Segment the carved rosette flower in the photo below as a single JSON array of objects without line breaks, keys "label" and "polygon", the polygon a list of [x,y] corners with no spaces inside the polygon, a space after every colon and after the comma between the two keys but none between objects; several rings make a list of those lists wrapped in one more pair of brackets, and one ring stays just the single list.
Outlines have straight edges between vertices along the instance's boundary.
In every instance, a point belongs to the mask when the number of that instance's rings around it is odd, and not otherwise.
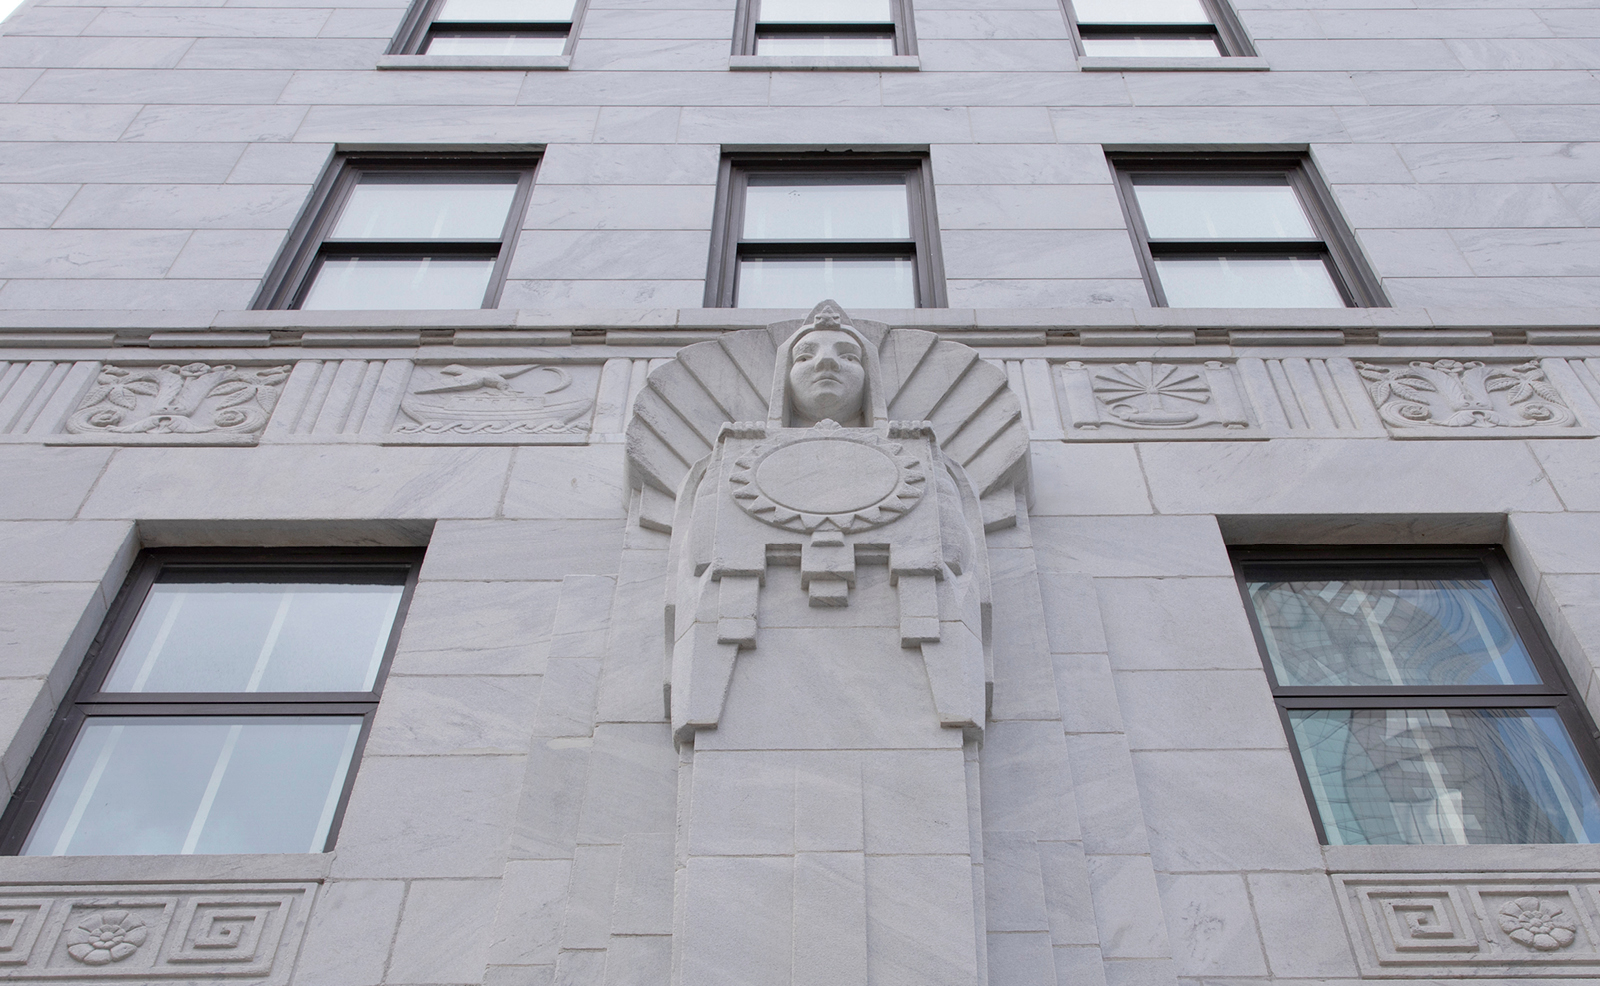
[{"label": "carved rosette flower", "polygon": [[1515,941],[1531,949],[1542,951],[1554,951],[1571,945],[1576,938],[1576,923],[1565,916],[1562,909],[1533,896],[1516,899],[1501,906],[1499,910],[1501,928]]},{"label": "carved rosette flower", "polygon": [[88,965],[100,966],[123,960],[135,953],[146,940],[147,930],[142,921],[124,910],[107,910],[90,913],[66,935],[67,953],[71,958]]}]

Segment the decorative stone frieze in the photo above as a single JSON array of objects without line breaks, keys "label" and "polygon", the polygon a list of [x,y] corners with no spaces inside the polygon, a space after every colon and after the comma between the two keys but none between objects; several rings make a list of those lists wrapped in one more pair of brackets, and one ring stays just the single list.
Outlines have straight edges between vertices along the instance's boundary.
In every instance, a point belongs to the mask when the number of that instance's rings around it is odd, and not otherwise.
[{"label": "decorative stone frieze", "polygon": [[1415,876],[1341,874],[1333,876],[1364,976],[1377,978],[1488,977],[1600,977],[1600,872],[1557,876],[1547,874],[1431,874]]},{"label": "decorative stone frieze", "polygon": [[281,884],[126,885],[102,886],[61,885],[0,890],[0,982],[205,982],[246,980],[260,986],[287,984],[316,886],[310,882]]},{"label": "decorative stone frieze", "polygon": [[68,433],[80,435],[158,436],[255,436],[263,430],[276,404],[282,384],[289,378],[289,365],[253,367],[195,362],[152,366],[105,365],[66,423]]},{"label": "decorative stone frieze", "polygon": [[410,385],[400,404],[402,414],[393,431],[402,435],[517,436],[586,436],[594,406],[594,382],[587,366],[570,368],[552,363],[529,363],[510,365],[486,365],[453,363],[441,366],[418,365],[412,373]]},{"label": "decorative stone frieze", "polygon": [[1263,437],[1253,423],[1232,364],[1213,360],[1200,362],[1127,361],[1110,363],[1064,362],[1060,367],[1069,440],[1126,440],[1138,436],[1159,434],[1164,438],[1230,438]]},{"label": "decorative stone frieze", "polygon": [[1515,363],[1478,360],[1436,359],[1393,364],[1356,361],[1355,365],[1367,385],[1372,401],[1385,425],[1400,435],[1421,433],[1433,438],[1507,429],[1550,431],[1570,430],[1579,425],[1579,418],[1538,360]]}]

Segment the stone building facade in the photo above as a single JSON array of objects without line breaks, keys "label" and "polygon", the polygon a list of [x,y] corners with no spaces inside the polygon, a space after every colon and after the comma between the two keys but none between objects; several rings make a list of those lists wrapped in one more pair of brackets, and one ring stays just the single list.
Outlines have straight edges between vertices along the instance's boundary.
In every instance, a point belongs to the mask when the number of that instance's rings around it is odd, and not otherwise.
[{"label": "stone building facade", "polygon": [[[1258,0],[1070,5],[1053,0],[903,0],[815,6],[830,18],[729,0],[593,0],[555,13],[384,0],[30,0],[0,28],[0,771],[12,796],[0,843],[0,982],[437,986],[1041,986],[1579,980],[1600,977],[1600,859],[1593,717],[1600,703],[1600,150],[1600,10],[1567,0]],[[905,189],[903,214],[854,198],[797,241],[752,226],[759,209],[805,229],[816,189]],[[864,366],[854,404],[813,415],[793,366],[817,358]],[[442,173],[480,207],[460,226],[406,227],[429,203],[382,209]],[[238,583],[270,599],[263,631],[200,587]],[[314,657],[272,679],[281,634]],[[300,628],[295,594],[339,599]],[[1272,197],[1242,211],[1207,194]]]}]

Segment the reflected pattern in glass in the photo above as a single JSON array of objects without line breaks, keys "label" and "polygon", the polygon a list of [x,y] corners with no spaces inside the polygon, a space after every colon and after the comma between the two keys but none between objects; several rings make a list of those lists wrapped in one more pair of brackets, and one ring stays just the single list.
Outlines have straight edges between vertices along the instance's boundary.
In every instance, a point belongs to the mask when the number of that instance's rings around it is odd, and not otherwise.
[{"label": "reflected pattern in glass", "polygon": [[516,35],[479,32],[448,33],[435,31],[429,35],[423,53],[440,56],[550,56],[561,55],[565,49],[567,38],[565,34]]},{"label": "reflected pattern in glass", "polygon": [[1311,257],[1210,257],[1158,256],[1153,259],[1168,307],[1231,308],[1337,308],[1347,306],[1324,259]]},{"label": "reflected pattern in glass", "polygon": [[574,0],[446,0],[435,18],[435,22],[511,22],[566,23],[571,21],[575,5]]},{"label": "reflected pattern in glass", "polygon": [[743,236],[748,239],[830,240],[851,239],[883,240],[910,238],[907,188],[903,178],[856,182],[833,180],[822,182],[768,181],[752,180],[746,188]]},{"label": "reflected pattern in glass", "polygon": [[380,179],[365,179],[354,188],[330,237],[334,239],[394,240],[498,240],[502,235],[508,212],[518,187],[516,175],[480,181],[429,182]]},{"label": "reflected pattern in glass", "polygon": [[327,257],[319,263],[313,282],[300,306],[304,310],[444,309],[474,309],[482,306],[496,262],[493,257],[426,256],[420,257],[363,257]]},{"label": "reflected pattern in glass", "polygon": [[1283,181],[1240,184],[1193,184],[1159,183],[1135,179],[1134,190],[1148,234],[1152,239],[1196,240],[1224,239],[1247,240],[1271,240],[1278,239],[1309,240],[1318,238],[1294,190]]},{"label": "reflected pattern in glass", "polygon": [[1159,57],[1163,58],[1192,57],[1222,57],[1222,53],[1215,38],[1164,37],[1160,36],[1132,37],[1101,37],[1087,36],[1082,39],[1085,55],[1097,57]]},{"label": "reflected pattern in glass", "polygon": [[758,23],[887,23],[893,20],[891,0],[758,0]]},{"label": "reflected pattern in glass", "polygon": [[1079,24],[1210,24],[1212,19],[1199,0],[1073,0],[1073,8]]},{"label": "reflected pattern in glass", "polygon": [[359,716],[295,717],[232,717],[96,717],[85,721],[22,852],[26,855],[122,855],[218,853],[306,853],[323,851],[363,722]]},{"label": "reflected pattern in glass", "polygon": [[756,54],[772,56],[892,56],[896,53],[893,35],[847,34],[786,34],[759,36],[756,40]]},{"label": "reflected pattern in glass", "polygon": [[1592,843],[1600,840],[1600,798],[1558,714],[1549,708],[1456,709],[1289,710],[1289,719],[1329,845],[1529,843]]},{"label": "reflected pattern in glass", "polygon": [[736,306],[746,308],[808,308],[819,298],[833,298],[846,308],[916,308],[915,263],[909,258],[832,258],[743,258],[739,261]]},{"label": "reflected pattern in glass", "polygon": [[1247,588],[1273,671],[1281,687],[1539,685],[1539,676],[1494,587],[1488,578],[1368,579],[1308,581],[1247,581]]},{"label": "reflected pattern in glass", "polygon": [[172,582],[153,585],[101,688],[105,692],[148,693],[363,692],[373,689],[403,592],[401,585],[361,584],[191,583]]}]

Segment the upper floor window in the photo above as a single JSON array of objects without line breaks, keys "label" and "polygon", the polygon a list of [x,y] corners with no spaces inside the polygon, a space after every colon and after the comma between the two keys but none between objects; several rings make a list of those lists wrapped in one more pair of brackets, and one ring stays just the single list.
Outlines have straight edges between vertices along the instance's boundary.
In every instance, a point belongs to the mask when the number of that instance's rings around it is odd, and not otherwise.
[{"label": "upper floor window", "polygon": [[736,32],[736,53],[773,56],[889,56],[913,53],[909,0],[742,0]]},{"label": "upper floor window", "polygon": [[1075,14],[1076,33],[1083,55],[1094,57],[1208,58],[1255,55],[1254,49],[1226,0],[1069,0]]},{"label": "upper floor window", "polygon": [[1264,661],[1323,842],[1334,845],[1600,842],[1600,798],[1593,779],[1600,764],[1593,741],[1594,730],[1500,550],[1463,548],[1416,550],[1331,549],[1320,552],[1250,549],[1236,551],[1235,564]]},{"label": "upper floor window", "polygon": [[145,554],[115,606],[5,814],[1,850],[28,855],[70,855],[321,852],[331,847],[420,561],[418,552],[273,553],[152,551]]},{"label": "upper floor window", "polygon": [[866,155],[836,162],[804,157],[749,157],[724,161],[707,286],[708,307],[808,308],[829,297],[849,309],[935,307],[943,305],[943,285],[938,263],[931,180],[926,159]]},{"label": "upper floor window", "polygon": [[391,46],[390,54],[424,54],[442,56],[553,56],[568,53],[573,36],[573,26],[580,13],[581,0],[418,0]]},{"label": "upper floor window", "polygon": [[533,162],[528,159],[472,157],[371,158],[352,156],[339,159],[286,246],[262,290],[256,307],[316,309],[463,309],[495,306],[532,184]]},{"label": "upper floor window", "polygon": [[1379,283],[1360,257],[1353,237],[1335,214],[1330,196],[1302,158],[1259,155],[1156,155],[1115,157],[1120,189],[1154,304],[1173,307],[1258,308],[1363,307],[1385,305]]}]

